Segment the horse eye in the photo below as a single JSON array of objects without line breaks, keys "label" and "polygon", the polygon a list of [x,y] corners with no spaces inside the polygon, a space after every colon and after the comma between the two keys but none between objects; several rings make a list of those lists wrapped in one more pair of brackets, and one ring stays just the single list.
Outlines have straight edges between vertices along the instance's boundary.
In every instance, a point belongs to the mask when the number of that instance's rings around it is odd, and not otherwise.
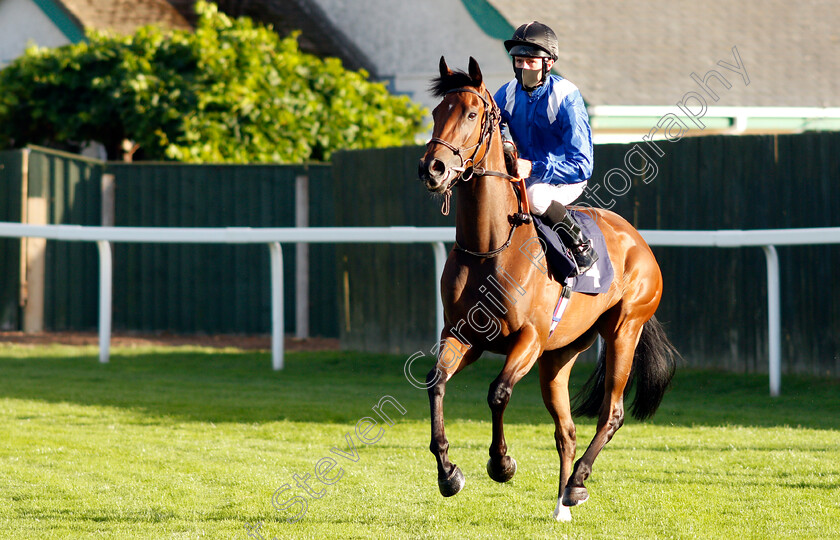
[{"label": "horse eye", "polygon": [[469,113],[468,117],[470,120],[474,120],[477,116],[477,113],[473,112]]}]

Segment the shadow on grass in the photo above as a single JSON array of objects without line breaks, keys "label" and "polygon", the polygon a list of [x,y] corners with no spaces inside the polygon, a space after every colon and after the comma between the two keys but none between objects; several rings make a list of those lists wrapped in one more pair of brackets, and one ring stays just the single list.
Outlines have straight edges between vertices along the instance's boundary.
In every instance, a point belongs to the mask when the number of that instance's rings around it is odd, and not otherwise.
[{"label": "shadow on grass", "polygon": [[[386,395],[392,396],[407,410],[404,418],[419,420],[429,416],[426,392],[409,384],[403,373],[406,357],[338,351],[287,354],[285,370],[272,372],[268,353],[188,348],[115,349],[108,365],[98,364],[95,348],[53,347],[43,348],[0,348],[0,397],[120,408],[168,421],[199,421],[259,423],[285,420],[330,423],[354,423],[360,418],[371,414],[370,408]],[[817,429],[840,429],[840,381],[796,376],[783,377],[782,397],[770,398],[766,375],[747,375],[681,369],[655,418],[650,422],[657,425],[692,425],[798,426]],[[490,421],[486,400],[488,386],[502,368],[501,359],[483,359],[452,379],[447,387],[446,416],[448,420]],[[518,384],[504,418],[507,423],[550,424],[550,418],[542,403],[535,369]],[[581,387],[593,366],[581,363],[573,372],[571,392]],[[414,375],[421,380],[432,363],[430,358],[422,358],[413,367]]]}]

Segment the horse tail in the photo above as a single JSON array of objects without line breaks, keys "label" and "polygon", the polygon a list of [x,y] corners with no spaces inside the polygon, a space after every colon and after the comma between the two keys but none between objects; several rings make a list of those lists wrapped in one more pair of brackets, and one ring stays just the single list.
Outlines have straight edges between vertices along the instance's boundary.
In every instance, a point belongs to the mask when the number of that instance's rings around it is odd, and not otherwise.
[{"label": "horse tail", "polygon": [[[624,393],[626,399],[633,386],[638,386],[630,410],[634,418],[643,420],[653,416],[660,404],[673,378],[679,353],[668,338],[661,324],[654,316],[644,324],[640,338],[634,354],[633,365]],[[599,414],[605,393],[605,382],[607,374],[606,361],[606,347],[602,347],[596,368],[575,398],[574,414],[596,418]]]},{"label": "horse tail", "polygon": [[654,415],[670,385],[675,372],[677,360],[681,356],[668,338],[662,325],[654,316],[643,326],[641,337],[634,354],[633,366],[635,373],[634,377],[637,387],[631,410],[632,416],[639,420],[644,420]]}]

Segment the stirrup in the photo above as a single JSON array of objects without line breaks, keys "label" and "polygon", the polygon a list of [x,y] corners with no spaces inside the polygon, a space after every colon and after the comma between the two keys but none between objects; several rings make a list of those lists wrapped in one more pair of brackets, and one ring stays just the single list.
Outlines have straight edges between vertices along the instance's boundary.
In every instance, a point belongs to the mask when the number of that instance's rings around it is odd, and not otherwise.
[{"label": "stirrup", "polygon": [[571,251],[577,268],[575,276],[582,275],[592,268],[599,258],[598,254],[593,248],[590,239],[573,248]]}]

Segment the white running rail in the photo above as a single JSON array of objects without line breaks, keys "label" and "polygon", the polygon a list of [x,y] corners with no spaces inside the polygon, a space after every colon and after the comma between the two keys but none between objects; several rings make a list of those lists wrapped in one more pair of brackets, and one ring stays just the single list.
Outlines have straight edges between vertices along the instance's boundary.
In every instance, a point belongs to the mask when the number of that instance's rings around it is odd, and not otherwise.
[{"label": "white running rail", "polygon": [[[283,369],[283,304],[282,243],[391,243],[404,244],[419,243],[432,245],[436,269],[434,294],[436,299],[436,326],[439,334],[443,327],[443,312],[437,284],[447,257],[445,242],[454,242],[456,229],[449,227],[330,227],[308,228],[189,228],[103,227],[66,225],[34,225],[0,222],[0,237],[20,238],[29,237],[68,241],[88,241],[97,243],[100,258],[99,361],[107,364],[110,351],[112,287],[112,257],[110,243],[115,242],[149,243],[266,244],[270,248],[272,311],[272,365],[275,370]],[[840,227],[767,230],[677,231],[639,231],[651,246],[735,248],[740,247],[762,247],[766,257],[768,286],[768,338],[770,394],[779,396],[781,383],[781,326],[779,264],[775,246],[782,245],[840,244]]]}]

